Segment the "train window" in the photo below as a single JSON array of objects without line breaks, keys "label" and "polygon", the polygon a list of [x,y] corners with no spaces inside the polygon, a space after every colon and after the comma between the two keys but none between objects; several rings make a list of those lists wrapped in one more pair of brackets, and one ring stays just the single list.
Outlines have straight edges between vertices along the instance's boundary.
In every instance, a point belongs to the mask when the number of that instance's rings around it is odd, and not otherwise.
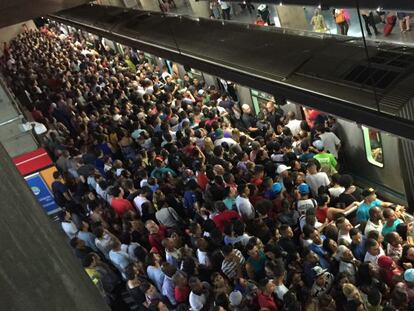
[{"label": "train window", "polygon": [[257,90],[251,89],[251,94],[253,106],[256,114],[258,114],[263,108],[268,101],[274,101],[274,97],[271,95],[267,93]]},{"label": "train window", "polygon": [[383,150],[381,136],[380,132],[376,130],[363,126],[362,125],[363,136],[366,154],[368,162],[376,166],[380,167],[384,167],[383,156]]},{"label": "train window", "polygon": [[191,77],[194,79],[196,79],[200,81],[204,81],[203,73],[202,72],[192,68],[190,70]]}]

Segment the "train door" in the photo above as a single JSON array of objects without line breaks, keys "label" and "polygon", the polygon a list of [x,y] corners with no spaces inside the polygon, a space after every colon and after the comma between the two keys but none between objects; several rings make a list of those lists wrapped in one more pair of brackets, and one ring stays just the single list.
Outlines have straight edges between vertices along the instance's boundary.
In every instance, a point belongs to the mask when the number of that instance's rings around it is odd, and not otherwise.
[{"label": "train door", "polygon": [[258,90],[252,89],[250,89],[253,107],[256,114],[258,114],[262,111],[265,111],[265,106],[268,101],[274,101],[274,97],[271,95],[267,93]]}]

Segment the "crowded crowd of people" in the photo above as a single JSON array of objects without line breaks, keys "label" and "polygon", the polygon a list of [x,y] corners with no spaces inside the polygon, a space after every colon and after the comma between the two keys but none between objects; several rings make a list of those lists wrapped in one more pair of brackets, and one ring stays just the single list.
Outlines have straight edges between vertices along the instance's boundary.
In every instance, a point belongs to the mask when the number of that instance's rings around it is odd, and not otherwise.
[{"label": "crowded crowd of people", "polygon": [[61,226],[81,265],[113,310],[130,310],[123,298],[125,291],[134,302],[133,310],[219,310],[223,311],[262,310],[407,310],[413,309],[414,289],[414,238],[412,224],[402,206],[378,200],[374,189],[357,189],[350,175],[341,174],[341,142],[335,118],[313,111],[307,120],[297,119],[293,111],[285,113],[274,101],[268,101],[257,117],[248,104],[236,102],[230,95],[187,75],[181,76],[150,63],[144,54],[128,48],[122,56],[102,45],[101,41],[88,42],[77,33],[65,35],[56,28],[44,27],[38,31],[26,30],[5,47],[2,65],[5,76],[16,95],[35,121],[49,128],[43,142],[58,168],[51,188],[57,204],[62,207]]}]

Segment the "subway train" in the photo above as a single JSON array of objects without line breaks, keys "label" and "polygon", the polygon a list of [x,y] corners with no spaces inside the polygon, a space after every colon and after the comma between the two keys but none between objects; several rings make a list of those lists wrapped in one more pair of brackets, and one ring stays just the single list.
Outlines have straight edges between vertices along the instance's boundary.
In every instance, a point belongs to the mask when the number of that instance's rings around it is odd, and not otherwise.
[{"label": "subway train", "polygon": [[[298,117],[304,115],[302,107],[307,106],[336,116],[342,130],[342,135],[344,162],[344,172],[354,175],[355,183],[362,188],[369,186],[374,187],[381,198],[408,206],[410,211],[414,208],[414,198],[412,191],[414,184],[414,163],[412,159],[414,144],[411,140],[414,136],[414,93],[412,89],[414,60],[414,48],[385,43],[372,43],[367,47],[357,38],[343,37],[339,38],[332,35],[320,35],[276,29],[253,33],[255,26],[235,23],[221,26],[221,22],[170,16],[166,17],[156,13],[91,6],[84,6],[48,16],[54,21],[75,27],[111,43],[115,47],[122,44],[165,58],[154,57],[155,62],[163,62],[171,67],[175,63],[179,74],[186,72],[177,63],[204,71],[197,71],[208,84],[221,82],[215,77],[222,77],[236,82],[240,102],[253,105],[254,90],[259,89],[272,94],[280,94],[291,103],[283,106],[285,110],[294,109]],[[177,36],[183,26],[204,35],[202,28],[207,26],[221,34],[220,40],[210,41],[208,46],[203,45],[204,40],[190,41],[185,35]],[[249,49],[237,45],[241,38],[233,39],[232,35],[240,36],[248,32],[255,37],[255,54],[248,54]],[[271,58],[268,52],[279,47],[271,39],[275,38],[285,45]],[[174,23],[175,36],[165,29]],[[249,64],[243,63],[248,55]],[[372,56],[367,63],[367,53]]]}]

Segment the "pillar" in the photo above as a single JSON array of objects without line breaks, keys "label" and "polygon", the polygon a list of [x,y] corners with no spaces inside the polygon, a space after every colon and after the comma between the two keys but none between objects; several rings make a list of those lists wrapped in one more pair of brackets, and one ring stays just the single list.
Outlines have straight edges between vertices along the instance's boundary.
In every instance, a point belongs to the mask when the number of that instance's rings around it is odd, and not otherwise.
[{"label": "pillar", "polygon": [[159,13],[160,9],[158,0],[139,0],[142,8],[144,10],[154,11],[158,11]]},{"label": "pillar", "polygon": [[0,298],[2,310],[29,310],[34,311],[57,310],[74,310],[102,311],[109,310],[98,291],[77,260],[64,237],[57,224],[52,222],[46,215],[24,180],[20,175],[7,154],[6,150],[0,144],[0,171],[5,178],[0,178],[0,196],[2,200],[0,207],[2,217],[0,217],[0,236],[2,248],[0,255],[0,273],[1,277],[0,288]]},{"label": "pillar", "polygon": [[193,15],[197,17],[209,18],[210,16],[210,14],[209,1],[203,1],[189,0],[190,5],[193,12]]},{"label": "pillar", "polygon": [[276,8],[280,23],[282,28],[286,28],[302,30],[309,30],[309,22],[307,21],[304,8],[300,6],[284,5],[277,5]]}]

